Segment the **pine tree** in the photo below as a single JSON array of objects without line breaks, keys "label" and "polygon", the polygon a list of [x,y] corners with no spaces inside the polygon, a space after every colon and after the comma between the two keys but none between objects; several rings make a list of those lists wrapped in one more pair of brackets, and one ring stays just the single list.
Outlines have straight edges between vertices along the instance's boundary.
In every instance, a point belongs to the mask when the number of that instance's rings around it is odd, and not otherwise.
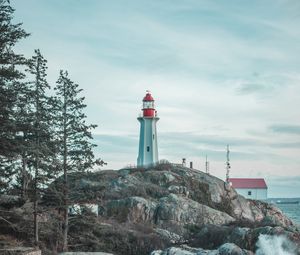
[{"label": "pine tree", "polygon": [[40,191],[46,186],[53,176],[53,169],[51,166],[52,160],[54,156],[53,145],[51,114],[52,114],[51,98],[45,92],[50,89],[50,87],[46,79],[47,62],[41,54],[39,50],[35,50],[35,54],[30,61],[28,71],[34,78],[34,82],[28,83],[29,91],[27,103],[31,105],[27,112],[28,121],[24,123],[32,123],[31,130],[23,131],[26,135],[28,144],[31,149],[27,150],[26,161],[28,162],[28,166],[33,169],[33,192],[32,196],[34,204],[34,229],[35,243],[37,244],[39,239],[38,228],[38,222],[37,218],[38,214],[38,203],[40,196]]},{"label": "pine tree", "polygon": [[59,165],[60,170],[63,174],[63,188],[62,192],[63,196],[63,225],[62,223],[63,236],[62,251],[68,251],[68,214],[69,200],[68,177],[69,174],[75,172],[84,172],[89,170],[96,164],[100,165],[104,162],[100,160],[95,160],[93,149],[96,145],[90,142],[92,138],[91,131],[97,125],[86,125],[86,116],[83,112],[86,106],[84,103],[84,98],[79,95],[82,90],[79,86],[69,79],[67,72],[60,71],[60,75],[55,88],[56,94],[56,115],[55,122],[57,141],[59,145],[59,157],[61,161]]},{"label": "pine tree", "polygon": [[34,205],[34,231],[35,243],[38,244],[38,223],[37,219],[38,213],[38,203],[42,190],[45,189],[48,183],[53,177],[53,169],[51,165],[54,156],[53,145],[51,115],[51,98],[46,93],[50,88],[46,79],[47,62],[41,54],[39,50],[35,50],[34,56],[28,61],[27,78],[32,81],[21,84],[18,88],[19,93],[16,101],[15,112],[15,122],[18,129],[18,134],[19,155],[18,160],[15,160],[16,178],[14,188],[21,191],[21,194],[24,199],[30,197]]},{"label": "pine tree", "polygon": [[13,166],[15,157],[16,157],[19,151],[18,140],[18,128],[15,122],[15,105],[19,92],[16,88],[21,83],[24,76],[19,67],[26,65],[26,60],[22,55],[14,53],[13,48],[18,41],[28,36],[28,35],[21,26],[23,24],[12,24],[12,21],[14,10],[10,5],[8,0],[0,0],[0,191],[4,191],[7,190],[9,184],[12,179],[15,169]]}]

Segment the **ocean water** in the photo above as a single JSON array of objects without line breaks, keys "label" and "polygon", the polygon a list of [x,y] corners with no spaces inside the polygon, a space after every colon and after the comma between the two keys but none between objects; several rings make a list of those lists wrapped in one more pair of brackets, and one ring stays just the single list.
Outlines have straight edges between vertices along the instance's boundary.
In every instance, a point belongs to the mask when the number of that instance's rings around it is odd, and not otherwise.
[{"label": "ocean water", "polygon": [[269,202],[271,202],[275,203],[276,206],[281,209],[283,213],[291,219],[295,223],[298,225],[300,225],[300,203],[298,204],[277,204],[276,201],[278,201],[278,200],[282,202],[289,201],[300,201],[300,198],[293,199],[289,199],[278,198],[274,199],[269,199]]}]

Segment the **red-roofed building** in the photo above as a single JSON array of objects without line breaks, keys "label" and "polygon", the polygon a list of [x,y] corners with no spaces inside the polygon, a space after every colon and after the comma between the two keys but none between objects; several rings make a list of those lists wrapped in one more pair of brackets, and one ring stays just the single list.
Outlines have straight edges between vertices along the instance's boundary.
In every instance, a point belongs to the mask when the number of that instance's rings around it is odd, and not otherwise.
[{"label": "red-roofed building", "polygon": [[235,188],[238,193],[246,198],[260,200],[266,200],[267,198],[267,192],[268,188],[264,179],[262,178],[230,178],[229,181],[231,184],[233,188]]}]

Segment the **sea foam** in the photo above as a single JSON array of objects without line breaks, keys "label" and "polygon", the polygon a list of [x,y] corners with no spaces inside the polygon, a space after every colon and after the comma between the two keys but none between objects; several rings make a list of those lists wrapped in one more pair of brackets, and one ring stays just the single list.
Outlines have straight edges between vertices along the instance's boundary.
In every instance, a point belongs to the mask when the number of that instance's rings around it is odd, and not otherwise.
[{"label": "sea foam", "polygon": [[261,234],[256,244],[257,248],[255,255],[297,255],[297,249],[295,245],[289,240],[284,236],[280,235],[279,236],[275,236],[265,235]]}]

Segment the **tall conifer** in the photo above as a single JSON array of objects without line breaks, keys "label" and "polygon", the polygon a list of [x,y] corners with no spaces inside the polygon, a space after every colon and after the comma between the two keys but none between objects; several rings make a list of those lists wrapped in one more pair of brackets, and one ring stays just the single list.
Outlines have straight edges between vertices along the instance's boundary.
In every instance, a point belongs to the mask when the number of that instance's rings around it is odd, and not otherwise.
[{"label": "tall conifer", "polygon": [[15,174],[14,159],[17,157],[20,150],[18,140],[18,128],[15,121],[15,106],[19,92],[15,87],[18,87],[24,76],[19,67],[26,65],[26,60],[22,55],[15,53],[13,49],[16,43],[29,35],[25,31],[21,26],[21,23],[16,24],[12,24],[14,10],[10,5],[8,0],[0,0],[0,192],[6,191],[11,180],[13,180],[13,174]]},{"label": "tall conifer", "polygon": [[30,140],[31,148],[28,154],[28,159],[29,165],[33,170],[33,190],[32,195],[34,203],[34,229],[35,243],[37,244],[39,238],[38,229],[38,222],[37,218],[38,214],[38,203],[41,189],[49,182],[49,178],[52,174],[51,169],[51,160],[54,155],[52,143],[53,139],[52,137],[51,114],[52,109],[50,104],[51,98],[45,93],[50,87],[46,79],[47,62],[41,54],[39,50],[35,50],[35,54],[30,61],[28,71],[33,77],[33,82],[29,83],[30,94],[28,95],[32,105],[31,109],[32,111],[32,116],[28,118],[32,121],[32,129],[28,138]]},{"label": "tall conifer", "polygon": [[55,88],[56,94],[56,113],[55,122],[57,141],[59,145],[59,156],[60,162],[59,167],[63,175],[63,188],[62,192],[63,196],[63,225],[63,238],[62,251],[68,251],[68,214],[69,200],[68,177],[69,174],[75,172],[84,172],[92,168],[96,164],[102,165],[102,161],[98,160],[95,160],[93,149],[96,145],[91,142],[92,137],[91,130],[97,126],[95,125],[86,125],[86,115],[83,113],[86,106],[84,103],[84,97],[79,96],[81,91],[82,91],[77,84],[70,80],[66,71],[60,71],[60,75]]}]

